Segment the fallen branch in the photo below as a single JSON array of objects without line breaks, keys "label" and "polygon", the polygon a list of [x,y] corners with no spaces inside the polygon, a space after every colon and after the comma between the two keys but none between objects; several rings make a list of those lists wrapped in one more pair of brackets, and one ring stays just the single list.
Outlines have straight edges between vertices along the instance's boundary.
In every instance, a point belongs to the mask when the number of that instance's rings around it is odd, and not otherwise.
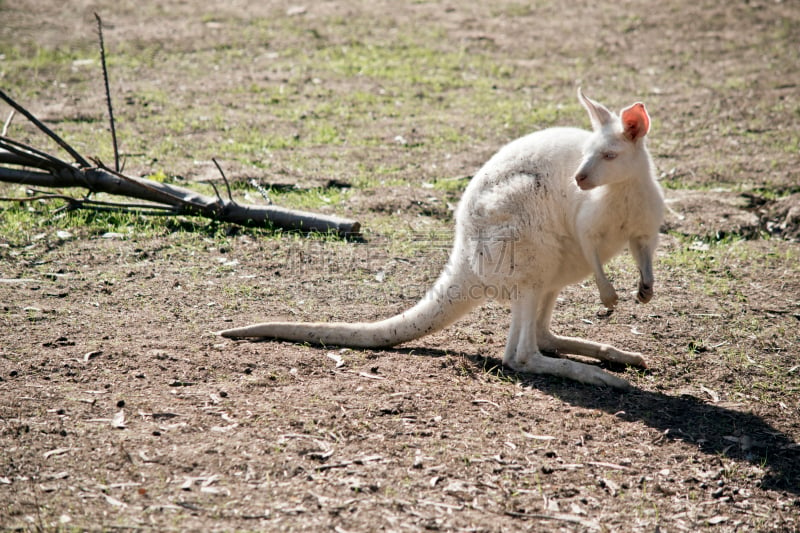
[{"label": "fallen branch", "polygon": [[[108,167],[96,159],[93,165],[73,148],[45,126],[29,112],[0,89],[0,97],[55,141],[74,158],[78,165],[68,163],[42,151],[4,136],[0,136],[0,166],[0,181],[21,184],[34,187],[44,187],[60,189],[78,187],[88,189],[90,193],[99,192],[138,199],[153,203],[152,209],[162,209],[166,206],[171,214],[200,216],[218,221],[253,227],[263,227],[270,225],[287,230],[309,232],[333,232],[346,237],[358,236],[360,232],[359,222],[334,216],[288,209],[272,205],[265,206],[242,204],[234,201],[228,187],[228,199],[224,199],[217,193],[216,197],[206,196],[189,189],[142,178],[129,176]],[[72,205],[78,207],[98,207],[84,200],[72,199]],[[121,209],[125,204],[115,204]]]}]

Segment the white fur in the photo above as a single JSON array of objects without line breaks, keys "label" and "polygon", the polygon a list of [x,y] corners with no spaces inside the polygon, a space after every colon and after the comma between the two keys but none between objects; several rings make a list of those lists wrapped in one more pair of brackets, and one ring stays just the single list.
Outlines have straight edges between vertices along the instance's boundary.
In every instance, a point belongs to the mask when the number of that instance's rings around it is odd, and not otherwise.
[{"label": "white fur", "polygon": [[664,212],[663,194],[653,176],[653,165],[644,141],[651,122],[643,105],[638,103],[623,110],[619,117],[579,92],[579,98],[589,113],[593,132],[572,128],[553,128],[534,133],[507,144],[480,169],[465,190],[455,216],[455,240],[449,261],[437,282],[417,305],[399,315],[374,323],[264,323],[219,332],[225,337],[261,337],[357,347],[380,347],[397,345],[444,328],[489,298],[509,302],[513,317],[502,362],[513,370],[559,376],[587,383],[625,388],[628,382],[590,365],[542,355],[541,351],[576,354],[630,365],[646,366],[642,355],[586,340],[552,335],[550,323],[557,295],[563,287],[593,274],[604,305],[613,309],[619,298],[601,266],[628,245],[640,271],[638,301],[645,303],[652,297],[653,281],[652,260]]}]

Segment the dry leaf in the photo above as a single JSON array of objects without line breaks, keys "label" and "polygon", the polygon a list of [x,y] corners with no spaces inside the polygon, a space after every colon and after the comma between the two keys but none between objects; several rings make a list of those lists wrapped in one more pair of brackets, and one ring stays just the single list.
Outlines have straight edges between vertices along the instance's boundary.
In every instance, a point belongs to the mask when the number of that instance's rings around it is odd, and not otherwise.
[{"label": "dry leaf", "polygon": [[588,461],[587,464],[594,466],[601,467],[618,470],[629,470],[629,467],[623,466],[623,465],[605,462]]},{"label": "dry leaf", "polygon": [[585,516],[587,513],[584,509],[577,504],[575,503],[571,503],[570,506],[570,510],[572,514]]},{"label": "dry leaf", "polygon": [[89,352],[84,355],[83,360],[84,362],[88,362],[89,360],[102,354],[103,352],[99,350],[95,351],[93,351]]},{"label": "dry leaf", "polygon": [[601,487],[605,488],[611,496],[616,496],[620,489],[619,485],[615,482],[611,480],[606,478],[602,478],[600,482]]},{"label": "dry leaf", "polygon": [[127,507],[127,504],[109,495],[105,494],[104,495],[104,496],[107,502],[108,503],[114,506],[119,507]]},{"label": "dry leaf", "polygon": [[715,403],[719,402],[720,399],[718,393],[702,385],[701,385],[699,389],[707,394],[708,394],[711,399],[712,402]]},{"label": "dry leaf", "polygon": [[443,488],[443,492],[452,493],[456,495],[464,494],[468,494],[473,493],[475,489],[462,481],[458,480],[452,480],[447,486]]},{"label": "dry leaf", "polygon": [[59,448],[48,451],[43,454],[44,458],[48,458],[52,456],[61,455],[71,450],[71,448]]},{"label": "dry leaf", "polygon": [[329,352],[325,355],[331,359],[335,362],[335,367],[338,368],[342,367],[345,363],[341,356],[340,356],[333,352]]},{"label": "dry leaf", "polygon": [[560,512],[560,508],[556,499],[549,498],[545,496],[544,499],[544,507],[547,512],[558,513]]},{"label": "dry leaf", "polygon": [[307,12],[307,6],[296,5],[295,6],[291,6],[286,10],[286,15],[290,17],[302,15]]},{"label": "dry leaf", "polygon": [[221,475],[215,474],[204,479],[201,484],[201,487],[207,487],[214,483],[220,479],[221,479]]},{"label": "dry leaf", "polygon": [[500,408],[500,405],[492,401],[485,399],[474,399],[473,401],[472,399],[472,404],[476,405],[481,404],[488,404],[498,408]]},{"label": "dry leaf", "polygon": [[379,455],[375,454],[377,455],[372,455],[364,456],[353,461],[357,464],[365,464],[369,462],[379,461],[383,460],[383,455]]},{"label": "dry leaf", "polygon": [[114,415],[111,421],[111,425],[115,428],[120,429],[126,429],[126,419],[124,409],[122,409]]},{"label": "dry leaf", "polygon": [[231,431],[237,427],[238,427],[238,423],[234,423],[226,426],[214,426],[210,428],[211,431],[216,432],[225,433]]},{"label": "dry leaf", "polygon": [[539,440],[544,441],[554,440],[556,438],[553,436],[539,435],[535,435],[524,431],[522,433],[524,437],[535,440]]}]

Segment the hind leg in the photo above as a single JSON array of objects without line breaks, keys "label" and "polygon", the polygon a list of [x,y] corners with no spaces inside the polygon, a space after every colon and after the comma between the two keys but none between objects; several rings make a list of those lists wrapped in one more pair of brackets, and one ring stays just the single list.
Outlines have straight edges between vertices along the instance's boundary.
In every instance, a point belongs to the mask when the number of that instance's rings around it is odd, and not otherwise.
[{"label": "hind leg", "polygon": [[512,301],[511,307],[512,309],[511,324],[503,358],[503,364],[514,369],[525,366],[532,354],[538,353],[538,346],[536,336],[536,295],[533,291],[525,293]]},{"label": "hind leg", "polygon": [[514,370],[520,372],[551,375],[594,385],[608,386],[623,389],[629,388],[627,381],[607,373],[597,367],[565,359],[560,359],[542,356],[537,339],[538,324],[536,318],[536,312],[540,307],[535,293],[531,292],[525,294],[512,302],[512,323],[503,359],[503,364]]},{"label": "hind leg", "polygon": [[599,343],[579,338],[554,335],[550,330],[550,323],[558,292],[549,292],[543,296],[539,305],[539,310],[537,328],[539,346],[542,350],[586,356],[600,360],[646,368],[647,364],[642,353],[624,351],[607,344]]}]

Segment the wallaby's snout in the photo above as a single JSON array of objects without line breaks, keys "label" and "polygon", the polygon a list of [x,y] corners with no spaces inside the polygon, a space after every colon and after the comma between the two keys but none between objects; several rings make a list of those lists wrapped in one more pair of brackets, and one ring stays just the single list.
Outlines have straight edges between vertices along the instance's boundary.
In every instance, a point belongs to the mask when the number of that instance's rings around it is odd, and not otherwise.
[{"label": "wallaby's snout", "polygon": [[588,174],[579,170],[575,176],[575,180],[578,186],[582,190],[588,190],[594,188],[594,186],[589,180]]},{"label": "wallaby's snout", "polygon": [[599,184],[597,180],[595,165],[591,157],[587,157],[585,156],[575,172],[574,179],[579,189],[586,191],[590,190],[598,186]]}]

